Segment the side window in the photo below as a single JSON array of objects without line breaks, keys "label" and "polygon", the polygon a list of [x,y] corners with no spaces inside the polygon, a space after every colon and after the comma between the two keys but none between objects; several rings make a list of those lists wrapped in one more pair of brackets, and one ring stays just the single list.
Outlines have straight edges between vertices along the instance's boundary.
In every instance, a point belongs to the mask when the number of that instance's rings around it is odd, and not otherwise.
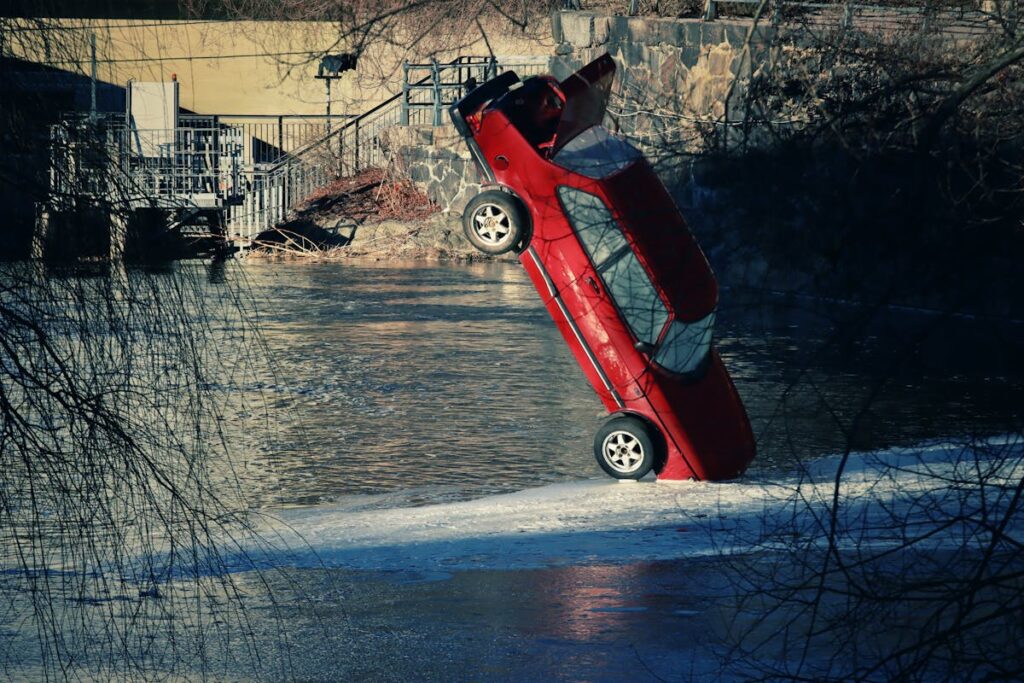
[{"label": "side window", "polygon": [[599,270],[613,299],[638,339],[652,345],[656,344],[660,332],[667,322],[669,314],[642,265],[629,247],[621,257],[610,262],[605,270]]},{"label": "side window", "polygon": [[558,194],[573,227],[601,277],[609,294],[638,340],[654,345],[660,332],[668,321],[669,313],[643,267],[630,247],[615,219],[599,197],[567,186],[559,186]]},{"label": "side window", "polygon": [[599,197],[567,186],[559,186],[558,193],[573,226],[596,268],[599,269],[621,250],[628,249],[628,244],[612,215]]}]

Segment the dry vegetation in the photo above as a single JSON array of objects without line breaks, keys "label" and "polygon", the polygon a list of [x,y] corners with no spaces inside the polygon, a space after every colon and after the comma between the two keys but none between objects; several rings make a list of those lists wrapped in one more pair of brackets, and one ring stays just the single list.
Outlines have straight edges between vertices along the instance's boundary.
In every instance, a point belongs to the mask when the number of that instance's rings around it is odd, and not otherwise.
[{"label": "dry vegetation", "polygon": [[369,220],[423,220],[437,210],[427,196],[408,179],[381,169],[371,168],[350,177],[337,179],[311,195],[300,209],[300,213],[315,212],[324,221],[334,220],[349,223],[360,224]]},{"label": "dry vegetation", "polygon": [[[290,221],[258,235],[249,256],[294,259],[332,260],[347,257],[350,244],[360,226],[371,226],[387,220],[407,224],[408,239],[413,240],[419,229],[438,210],[429,198],[408,179],[373,167],[350,177],[336,179],[307,198]],[[360,251],[365,251],[365,240],[360,239]]]}]

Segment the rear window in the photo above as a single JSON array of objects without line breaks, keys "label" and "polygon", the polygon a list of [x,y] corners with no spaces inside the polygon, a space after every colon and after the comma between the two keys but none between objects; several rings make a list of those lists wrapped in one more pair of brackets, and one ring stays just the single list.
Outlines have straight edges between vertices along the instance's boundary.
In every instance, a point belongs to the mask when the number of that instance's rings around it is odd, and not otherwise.
[{"label": "rear window", "polygon": [[568,186],[559,186],[558,194],[568,217],[613,302],[637,339],[648,344],[654,345],[668,320],[669,313],[652,282],[624,236],[618,223],[599,197]]},{"label": "rear window", "polygon": [[674,320],[653,360],[671,372],[684,375],[693,375],[699,371],[710,352],[715,318],[715,313],[714,312],[697,321],[690,323]]},{"label": "rear window", "polygon": [[642,156],[640,152],[622,139],[612,134],[602,126],[593,126],[574,138],[558,151],[553,160],[557,164],[573,172],[595,179],[604,178],[628,166]]}]

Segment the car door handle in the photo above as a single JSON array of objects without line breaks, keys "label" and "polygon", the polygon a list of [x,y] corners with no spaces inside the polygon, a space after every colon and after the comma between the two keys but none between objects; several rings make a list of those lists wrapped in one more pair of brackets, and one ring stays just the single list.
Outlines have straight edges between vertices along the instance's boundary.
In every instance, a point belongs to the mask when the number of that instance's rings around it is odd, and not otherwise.
[{"label": "car door handle", "polygon": [[592,276],[588,276],[584,279],[590,286],[595,293],[595,294],[600,295],[601,291],[599,286],[596,280]]}]

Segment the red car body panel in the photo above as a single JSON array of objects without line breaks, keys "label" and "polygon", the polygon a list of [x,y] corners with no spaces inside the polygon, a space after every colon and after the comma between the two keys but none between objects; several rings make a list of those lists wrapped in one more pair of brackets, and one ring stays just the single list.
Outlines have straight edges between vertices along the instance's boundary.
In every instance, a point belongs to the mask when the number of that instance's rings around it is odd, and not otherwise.
[{"label": "red car body panel", "polygon": [[[609,412],[637,415],[658,429],[665,442],[665,459],[654,466],[659,479],[723,480],[740,476],[755,455],[754,439],[744,407],[718,353],[711,347],[698,372],[684,376],[672,373],[653,361],[658,349],[643,346],[623,314],[624,301],[609,294],[606,281],[585,248],[559,195],[569,187],[599,198],[614,219],[668,312],[659,334],[665,341],[672,320],[690,324],[712,315],[718,302],[718,287],[711,268],[662,182],[642,156],[602,178],[587,177],[550,160],[547,153],[571,142],[557,139],[547,150],[532,143],[511,122],[500,97],[470,112],[462,131],[489,185],[501,186],[518,197],[529,211],[533,229],[519,258],[584,373]],[[574,97],[586,97],[586,69],[601,76],[603,86],[609,85],[615,64],[606,56],[564,82],[568,112],[574,107]]]}]

